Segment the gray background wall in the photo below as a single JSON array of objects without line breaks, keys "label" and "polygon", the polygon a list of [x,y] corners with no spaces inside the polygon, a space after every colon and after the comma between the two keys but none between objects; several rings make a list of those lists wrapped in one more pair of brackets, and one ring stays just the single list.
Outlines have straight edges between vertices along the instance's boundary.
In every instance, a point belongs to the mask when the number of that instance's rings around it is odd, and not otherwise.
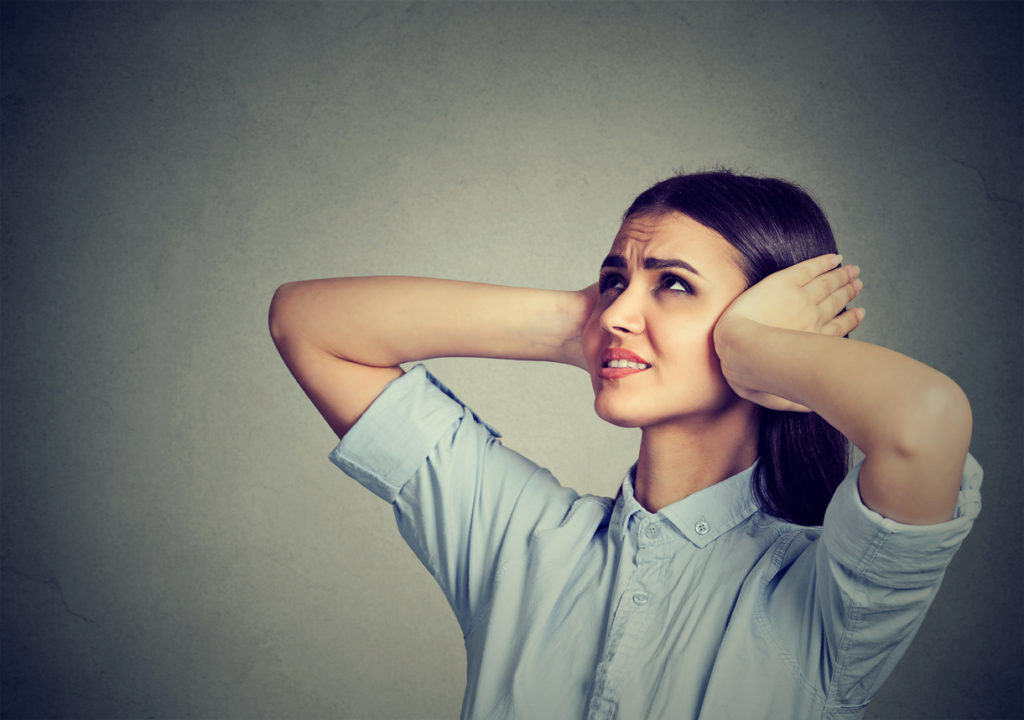
[{"label": "gray background wall", "polygon": [[[829,213],[845,256],[865,269],[867,322],[857,335],[918,357],[961,382],[976,409],[974,452],[987,471],[984,515],[956,559],[918,638],[868,714],[873,718],[1010,718],[1024,713],[1021,695],[1021,6],[1012,4],[503,4],[3,3],[3,253],[2,257],[3,711],[7,717],[144,718],[444,718],[458,715],[465,670],[459,631],[438,589],[397,536],[389,509],[327,463],[334,438],[277,359],[264,325],[271,293],[284,280],[343,274],[420,274],[567,289],[590,284],[628,200],[649,184],[676,171],[721,165],[794,179],[810,188]],[[584,373],[562,367],[451,359],[430,365],[515,446],[582,491],[611,493],[634,454],[637,436],[597,421]]]}]

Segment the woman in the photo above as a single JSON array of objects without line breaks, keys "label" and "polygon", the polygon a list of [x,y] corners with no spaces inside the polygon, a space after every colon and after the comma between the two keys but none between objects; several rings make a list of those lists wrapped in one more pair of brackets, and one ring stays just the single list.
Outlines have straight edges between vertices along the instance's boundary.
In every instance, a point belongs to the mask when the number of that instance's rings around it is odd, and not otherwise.
[{"label": "woman", "polygon": [[[394,506],[401,533],[444,590],[464,632],[469,667],[463,718],[858,718],[905,650],[979,508],[980,468],[967,454],[971,430],[970,404],[951,379],[903,355],[844,337],[863,320],[863,310],[844,308],[862,289],[857,267],[841,266],[828,222],[807,194],[787,182],[719,173],[678,176],[648,189],[630,206],[594,286],[578,292],[556,292],[413,278],[347,278],[286,284],[276,293],[269,318],[274,341],[298,381],[342,441],[331,456],[336,464]],[[638,459],[615,499],[578,495],[517,454],[420,365],[404,375],[398,364],[444,355],[546,360],[576,365],[590,372],[598,415],[613,424],[643,429]],[[864,460],[847,473],[847,438],[864,452]]]}]

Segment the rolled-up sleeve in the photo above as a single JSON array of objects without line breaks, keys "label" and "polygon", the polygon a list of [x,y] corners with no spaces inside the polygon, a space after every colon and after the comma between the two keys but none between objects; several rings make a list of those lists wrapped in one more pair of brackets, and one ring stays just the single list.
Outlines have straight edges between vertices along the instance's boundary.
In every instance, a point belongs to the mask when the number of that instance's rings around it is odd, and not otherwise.
[{"label": "rolled-up sleeve", "polygon": [[[339,468],[387,502],[392,503],[443,435],[448,434],[460,423],[467,410],[422,364],[417,366],[388,384],[382,392],[328,456]],[[494,437],[500,437],[496,431],[489,430]]]},{"label": "rolled-up sleeve", "polygon": [[863,504],[858,490],[859,464],[852,469],[837,489],[828,507],[822,528],[800,528],[780,537],[773,554],[774,569],[766,582],[762,621],[779,655],[799,677],[805,688],[825,707],[827,716],[861,710],[872,699],[910,644],[936,594],[948,564],[970,530],[980,510],[981,468],[972,456],[967,455],[955,515],[950,521],[929,525],[906,525],[883,517]]},{"label": "rolled-up sleeve", "polygon": [[384,500],[392,503],[400,533],[441,586],[465,633],[472,625],[477,611],[489,601],[494,575],[505,553],[522,553],[536,527],[560,522],[578,495],[558,484],[549,472],[501,445],[500,434],[481,420],[420,364],[388,385],[330,454],[330,461]]},{"label": "rolled-up sleeve", "polygon": [[[851,472],[837,490],[827,510],[822,538],[823,545],[832,559],[870,582],[895,588],[924,586],[938,582],[952,557],[968,533],[980,511],[980,490],[982,471],[976,460],[968,454],[953,519],[942,523],[923,525],[907,525],[884,517],[867,507],[861,499],[858,487],[860,464]],[[864,538],[872,538],[866,545]]]},{"label": "rolled-up sleeve", "polygon": [[982,471],[974,457],[967,455],[954,519],[931,525],[907,525],[885,518],[862,503],[858,488],[859,463],[838,488],[828,508],[815,557],[816,590],[830,665],[829,704],[835,706],[856,705],[870,700],[905,651],[936,594],[947,566],[979,515]]}]

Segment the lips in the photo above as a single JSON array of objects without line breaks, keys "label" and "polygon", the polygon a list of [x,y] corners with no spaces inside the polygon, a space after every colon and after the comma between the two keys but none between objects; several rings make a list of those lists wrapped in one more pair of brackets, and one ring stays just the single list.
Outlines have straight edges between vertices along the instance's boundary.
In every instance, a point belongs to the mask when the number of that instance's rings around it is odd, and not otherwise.
[{"label": "lips", "polygon": [[646,360],[632,352],[623,348],[608,348],[601,355],[602,365],[598,375],[603,379],[615,379],[642,372],[652,367]]}]

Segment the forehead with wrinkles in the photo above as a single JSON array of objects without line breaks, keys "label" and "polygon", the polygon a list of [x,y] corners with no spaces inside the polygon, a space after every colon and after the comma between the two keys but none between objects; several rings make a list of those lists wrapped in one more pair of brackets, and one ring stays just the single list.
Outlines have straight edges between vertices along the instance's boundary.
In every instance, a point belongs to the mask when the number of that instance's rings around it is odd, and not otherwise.
[{"label": "forehead with wrinkles", "polygon": [[638,254],[642,257],[654,253],[677,251],[696,252],[724,257],[734,263],[738,261],[738,255],[733,247],[718,233],[681,213],[670,212],[662,214],[633,216],[627,219],[622,225],[613,242],[609,254],[630,257]]},{"label": "forehead with wrinkles", "polygon": [[622,225],[607,256],[602,263],[603,268],[634,268],[644,272],[674,269],[689,272],[707,281],[723,287],[747,287],[749,283],[741,255],[722,235],[681,213],[672,212],[663,214],[630,217]]}]

